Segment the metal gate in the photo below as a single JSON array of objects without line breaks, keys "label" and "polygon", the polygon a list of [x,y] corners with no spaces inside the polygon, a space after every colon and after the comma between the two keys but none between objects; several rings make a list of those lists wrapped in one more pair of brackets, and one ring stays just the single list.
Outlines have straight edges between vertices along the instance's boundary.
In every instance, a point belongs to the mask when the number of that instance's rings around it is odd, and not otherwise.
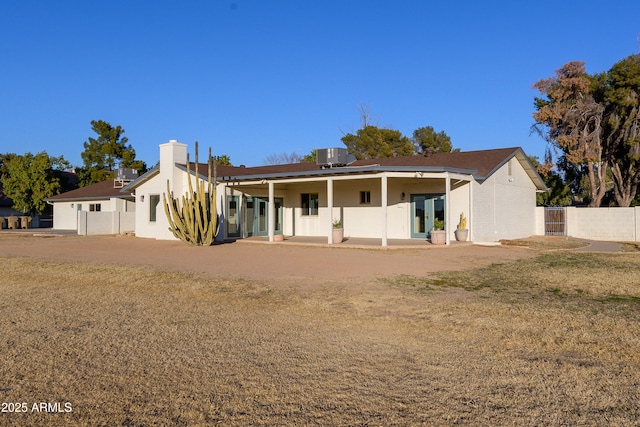
[{"label": "metal gate", "polygon": [[566,211],[564,207],[544,207],[545,235],[562,236],[566,235],[565,216]]}]

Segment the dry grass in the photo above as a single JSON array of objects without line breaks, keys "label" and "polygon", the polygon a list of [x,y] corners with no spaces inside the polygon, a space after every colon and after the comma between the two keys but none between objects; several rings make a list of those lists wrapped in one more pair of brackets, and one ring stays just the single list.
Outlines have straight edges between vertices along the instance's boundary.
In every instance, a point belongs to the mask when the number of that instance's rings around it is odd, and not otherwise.
[{"label": "dry grass", "polygon": [[71,402],[73,412],[54,414],[0,414],[0,425],[138,425],[635,425],[640,417],[640,279],[637,274],[638,254],[584,254],[553,252],[535,258],[464,272],[446,273],[433,278],[399,276],[370,284],[370,290],[359,294],[338,283],[302,293],[293,286],[152,270],[147,267],[42,262],[17,258],[3,258],[0,280],[0,355],[0,393],[3,402]]},{"label": "dry grass", "polygon": [[527,247],[538,250],[553,250],[574,249],[584,247],[588,245],[586,241],[570,237],[562,236],[532,236],[527,238],[510,240],[500,240],[501,244],[508,246],[520,246]]}]

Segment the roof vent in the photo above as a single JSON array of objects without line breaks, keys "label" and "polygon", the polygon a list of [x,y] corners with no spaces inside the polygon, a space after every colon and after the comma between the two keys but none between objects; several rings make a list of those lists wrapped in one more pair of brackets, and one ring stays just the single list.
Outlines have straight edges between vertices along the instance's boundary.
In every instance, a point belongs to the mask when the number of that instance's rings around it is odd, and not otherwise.
[{"label": "roof vent", "polygon": [[133,181],[138,178],[138,171],[134,169],[130,168],[118,168],[114,173],[114,188],[123,188],[127,184]]},{"label": "roof vent", "polygon": [[327,168],[343,166],[350,164],[356,160],[355,156],[347,153],[347,148],[326,148],[324,149],[316,149],[316,164],[323,168]]}]

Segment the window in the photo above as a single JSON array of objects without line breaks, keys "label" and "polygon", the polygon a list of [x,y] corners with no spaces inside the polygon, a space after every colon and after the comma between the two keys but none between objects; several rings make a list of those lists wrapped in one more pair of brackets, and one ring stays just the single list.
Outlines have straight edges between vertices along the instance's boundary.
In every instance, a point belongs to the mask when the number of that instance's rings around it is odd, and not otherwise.
[{"label": "window", "polygon": [[160,197],[160,196],[156,194],[151,194],[153,195],[149,195],[149,202],[150,206],[149,215],[149,221],[152,222],[156,222],[157,211],[157,207],[159,203]]},{"label": "window", "polygon": [[301,193],[301,198],[302,216],[313,216],[318,215],[318,193]]},{"label": "window", "polygon": [[360,194],[360,204],[370,204],[371,202],[371,196],[370,191],[361,191]]},{"label": "window", "polygon": [[89,211],[94,212],[100,212],[101,210],[101,204],[90,204],[89,207]]}]

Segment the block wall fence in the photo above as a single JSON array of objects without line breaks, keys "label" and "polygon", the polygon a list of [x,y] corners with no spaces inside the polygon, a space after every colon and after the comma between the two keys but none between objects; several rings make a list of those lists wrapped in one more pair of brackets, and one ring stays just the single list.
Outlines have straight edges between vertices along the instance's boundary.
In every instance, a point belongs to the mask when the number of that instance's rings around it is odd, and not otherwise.
[{"label": "block wall fence", "polygon": [[[640,206],[625,208],[616,207],[606,208],[571,207],[565,207],[565,236],[594,240],[609,241],[622,241],[635,242],[640,241]],[[545,235],[544,207],[536,207],[536,235]]]}]

